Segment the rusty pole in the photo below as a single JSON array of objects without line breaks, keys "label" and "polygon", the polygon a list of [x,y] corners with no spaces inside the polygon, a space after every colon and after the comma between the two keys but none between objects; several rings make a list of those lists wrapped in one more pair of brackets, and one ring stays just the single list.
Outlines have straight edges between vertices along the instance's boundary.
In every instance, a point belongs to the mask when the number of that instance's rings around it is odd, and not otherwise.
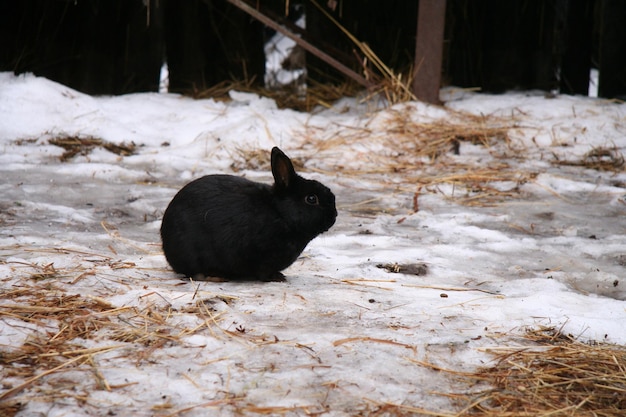
[{"label": "rusty pole", "polygon": [[439,94],[441,79],[445,17],[446,0],[420,0],[418,10],[415,61],[414,68],[415,76],[413,82],[413,93],[421,101],[434,104],[440,104]]}]

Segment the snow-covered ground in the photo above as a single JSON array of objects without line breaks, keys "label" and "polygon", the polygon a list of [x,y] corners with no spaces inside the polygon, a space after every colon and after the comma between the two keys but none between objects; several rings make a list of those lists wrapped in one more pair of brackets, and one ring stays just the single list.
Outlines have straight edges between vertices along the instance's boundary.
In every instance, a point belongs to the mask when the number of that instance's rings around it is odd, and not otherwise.
[{"label": "snow-covered ground", "polygon": [[[444,413],[460,406],[441,394],[472,389],[417,362],[426,361],[457,370],[471,370],[492,360],[485,348],[515,345],[526,327],[553,326],[583,339],[626,344],[626,177],[623,155],[626,144],[626,106],[590,98],[521,93],[492,96],[449,89],[442,92],[447,104],[443,108],[412,102],[384,109],[352,99],[341,100],[333,108],[307,113],[278,109],[272,100],[232,91],[232,101],[196,100],[170,94],[137,94],[115,97],[90,97],[40,77],[0,73],[0,358],[17,358],[0,369],[2,401],[21,404],[17,416],[77,416],[81,415],[186,416],[278,414],[367,415],[387,403]],[[177,190],[193,178],[212,173],[230,173],[269,183],[268,153],[275,144],[293,158],[301,175],[326,183],[336,194],[339,214],[335,227],[311,242],[299,260],[285,271],[286,282],[188,282],[170,271],[162,254],[158,232],[163,211]],[[430,158],[419,155],[419,142],[412,133],[468,122],[506,132],[505,138],[459,138],[459,150]],[[100,146],[60,160],[65,150],[49,141],[74,137],[136,146],[133,155],[119,155]],[[394,265],[414,265],[410,273],[390,273]],[[75,310],[63,315],[65,302]]]}]

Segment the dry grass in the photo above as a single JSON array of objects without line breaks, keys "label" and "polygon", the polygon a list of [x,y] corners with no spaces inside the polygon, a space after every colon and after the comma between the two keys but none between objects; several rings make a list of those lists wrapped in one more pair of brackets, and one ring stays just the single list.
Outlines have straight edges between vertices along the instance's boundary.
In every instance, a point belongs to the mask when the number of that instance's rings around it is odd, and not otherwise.
[{"label": "dry grass", "polygon": [[[260,347],[281,344],[304,350],[315,359],[319,360],[309,348],[294,341],[282,341],[265,334],[258,334],[241,326],[230,330],[221,327],[221,306],[233,302],[233,296],[194,297],[195,302],[178,311],[154,292],[147,291],[135,306],[117,307],[98,297],[69,293],[67,284],[81,270],[56,268],[51,265],[16,265],[23,279],[0,293],[0,319],[18,329],[31,329],[28,337],[19,346],[3,346],[0,352],[0,365],[4,379],[0,396],[0,415],[13,416],[23,408],[23,400],[35,396],[40,400],[52,402],[73,397],[87,398],[88,394],[68,389],[68,384],[59,382],[64,372],[83,373],[87,381],[82,389],[114,391],[130,384],[115,385],[109,382],[100,370],[99,357],[113,351],[117,359],[125,358],[139,365],[150,362],[153,355],[161,349],[183,343],[182,337],[202,332],[218,339],[230,339]],[[333,346],[348,345],[355,349],[364,344],[400,347],[414,353],[406,357],[409,362],[450,376],[456,386],[468,387],[460,392],[438,393],[454,401],[460,411],[431,410],[406,404],[396,404],[365,399],[358,407],[362,416],[408,416],[412,415],[449,416],[622,416],[626,411],[626,347],[599,343],[584,343],[553,328],[541,328],[528,331],[514,347],[484,349],[494,357],[493,365],[470,372],[459,372],[415,359],[416,346],[397,342],[390,338],[359,336],[335,340]],[[178,416],[197,408],[206,410],[230,407],[242,412],[262,415],[309,414],[329,412],[318,405],[285,407],[263,407],[249,403],[246,398],[227,396],[176,410],[170,402],[154,405],[153,410],[160,415]],[[191,314],[200,319],[196,325],[179,326],[172,318],[177,314]],[[100,265],[116,266],[109,257],[83,254]],[[99,274],[92,268],[83,268],[82,273]],[[96,346],[85,347],[84,340],[96,341]],[[440,287],[444,291],[468,290]],[[329,383],[328,390],[342,390]]]},{"label": "dry grass", "polygon": [[[290,155],[297,171],[314,171],[347,179],[370,180],[394,191],[413,194],[413,212],[419,211],[418,198],[423,193],[441,193],[459,203],[470,206],[494,205],[507,199],[520,197],[520,186],[536,177],[537,173],[518,171],[509,164],[509,158],[522,158],[526,149],[513,147],[509,135],[511,130],[517,128],[517,120],[512,118],[481,116],[447,110],[449,118],[435,118],[430,121],[416,120],[419,112],[411,104],[373,114],[363,126],[306,126],[301,134],[305,136],[300,142],[305,144],[301,155],[312,155],[310,165],[308,158],[297,155]],[[270,160],[267,150],[251,149],[238,149],[232,168],[236,171],[247,169],[269,171]],[[477,163],[471,159],[459,158],[462,143],[467,143],[487,149],[493,158],[486,163]],[[443,184],[452,186],[451,190],[441,191]],[[347,154],[355,156],[348,161],[341,156]]]},{"label": "dry grass", "polygon": [[[479,116],[447,110],[449,117],[425,121],[421,118],[417,119],[419,112],[413,105],[405,105],[375,114],[364,126],[356,128],[338,126],[336,130],[309,126],[306,131],[306,143],[313,145],[315,158],[328,166],[322,172],[339,174],[343,177],[371,178],[384,183],[385,188],[414,195],[413,211],[418,211],[418,197],[425,193],[440,193],[466,205],[489,205],[520,196],[520,185],[532,180],[536,174],[517,170],[509,164],[511,156],[523,158],[524,149],[516,149],[509,137],[511,130],[516,128],[517,120],[510,118]],[[462,145],[467,143],[486,149],[492,157],[480,164],[463,154]],[[343,154],[354,155],[347,166],[332,156]],[[325,155],[330,156],[327,164]]]},{"label": "dry grass", "polygon": [[525,349],[494,350],[498,360],[495,366],[481,370],[472,377],[479,381],[487,382],[495,387],[474,399],[467,414],[473,415],[514,416],[563,415],[623,416],[626,412],[626,347],[604,344],[591,344],[579,342],[570,335],[565,335],[554,329],[541,329],[528,332],[526,337],[538,346]]},{"label": "dry grass", "polygon": [[368,44],[359,40],[349,31],[338,22],[327,10],[319,5],[315,0],[310,1],[318,10],[322,14],[336,26],[354,45],[358,51],[358,56],[361,67],[366,80],[370,83],[368,99],[374,97],[384,97],[387,105],[402,103],[417,99],[412,91],[412,78],[413,70],[409,70],[408,75],[397,73],[383,62],[374,51],[370,48]]},{"label": "dry grass", "polygon": [[[12,397],[29,388],[38,387],[53,375],[72,370],[78,370],[93,375],[95,384],[101,389],[112,389],[102,376],[94,360],[95,356],[123,347],[123,345],[109,343],[103,346],[92,348],[86,348],[77,341],[94,338],[98,332],[115,324],[117,316],[130,309],[124,308],[115,308],[105,301],[92,297],[84,297],[78,294],[69,295],[42,277],[52,280],[49,267],[43,267],[43,272],[34,272],[32,279],[35,284],[25,283],[18,288],[3,292],[0,298],[0,318],[16,328],[34,328],[21,346],[5,346],[0,353],[0,362],[5,380],[0,398],[0,414],[10,416],[18,412],[23,404],[18,401],[10,401]],[[14,386],[5,381],[15,378],[24,381]],[[52,397],[60,393],[50,393]]]},{"label": "dry grass", "polygon": [[[467,142],[488,147],[498,143],[510,144],[509,131],[516,126],[516,120],[509,118],[481,116],[446,109],[446,117],[433,118],[429,122],[427,117],[420,117],[420,111],[411,105],[390,109],[380,113],[374,114],[363,127],[344,127],[338,132],[332,132],[332,137],[322,138],[317,144],[315,132],[316,128],[309,127],[313,142],[322,150],[348,145],[374,145],[381,150],[380,154],[395,155],[394,171],[415,167],[415,158],[421,158],[423,162],[433,161],[446,154],[458,154],[460,142]],[[404,158],[413,158],[413,164],[406,166],[401,163],[410,161]],[[317,128],[320,132],[326,129]]]},{"label": "dry grass", "polygon": [[451,415],[496,417],[519,416],[595,416],[616,417],[626,415],[626,347],[600,343],[584,343],[553,328],[541,328],[528,331],[524,338],[523,347],[487,349],[495,358],[495,365],[483,368],[475,372],[458,372],[428,363],[415,361],[418,365],[428,367],[436,371],[448,373],[469,386],[482,387],[482,391],[458,394],[444,394],[466,404],[462,411]]},{"label": "dry grass", "polygon": [[260,87],[249,81],[234,81],[223,81],[208,89],[200,91],[193,95],[196,98],[211,98],[218,101],[231,101],[229,93],[232,90],[257,94],[261,96],[273,99],[276,103],[277,107],[283,109],[288,108],[300,111],[309,112],[319,106],[326,108],[332,107],[332,103],[344,97],[356,97],[363,89],[353,82],[346,82],[334,85],[319,83],[309,79],[306,94],[302,95],[297,92],[292,85],[287,85],[280,88],[268,88]]},{"label": "dry grass", "polygon": [[613,148],[603,147],[595,148],[588,152],[578,161],[563,161],[557,160],[555,164],[560,165],[577,166],[600,171],[623,172],[626,165],[625,159],[622,153],[618,150],[616,146],[611,147]]},{"label": "dry grass", "polygon": [[92,152],[94,148],[103,148],[117,155],[124,156],[128,156],[134,154],[137,146],[133,143],[127,143],[115,144],[99,138],[89,137],[65,136],[60,136],[49,139],[48,143],[62,148],[66,151],[60,156],[60,160],[64,162],[72,158],[77,155],[87,155]]},{"label": "dry grass", "polygon": [[8,286],[13,277],[5,277],[0,297],[0,319],[17,334],[27,334],[22,342],[0,346],[0,365],[3,380],[0,393],[0,416],[13,416],[24,407],[24,400],[34,396],[40,401],[53,402],[57,399],[68,398],[78,394],[65,383],[58,383],[64,373],[84,373],[86,388],[110,391],[129,385],[111,385],[99,369],[99,356],[115,350],[117,358],[126,358],[139,366],[142,362],[151,360],[151,355],[160,348],[184,343],[181,338],[203,331],[215,332],[213,328],[219,328],[220,315],[211,304],[229,302],[232,297],[220,297],[198,300],[183,313],[199,317],[198,325],[189,327],[179,324],[173,318],[177,313],[167,301],[159,298],[157,294],[147,292],[136,305],[118,307],[99,297],[71,292],[75,283],[90,276],[99,275],[102,280],[106,271],[127,267],[104,255],[57,249],[56,253],[66,253],[83,257],[83,263],[68,269],[55,268],[53,264],[9,263],[19,280]]}]

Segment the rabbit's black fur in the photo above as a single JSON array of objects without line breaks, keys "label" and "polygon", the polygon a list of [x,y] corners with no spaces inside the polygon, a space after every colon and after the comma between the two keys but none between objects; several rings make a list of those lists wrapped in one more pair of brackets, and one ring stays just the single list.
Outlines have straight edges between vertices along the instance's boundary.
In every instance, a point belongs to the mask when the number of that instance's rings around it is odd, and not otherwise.
[{"label": "rabbit's black fur", "polygon": [[290,159],[278,148],[274,147],[271,154],[271,165],[275,182],[272,186],[229,175],[209,175],[190,182],[177,193],[165,211],[161,227],[161,236],[165,255],[169,263],[176,272],[195,278],[214,277],[237,279],[279,280],[284,276],[279,272],[292,264],[311,240],[334,225],[337,214],[334,194],[326,187],[317,181],[305,179],[296,174]]}]

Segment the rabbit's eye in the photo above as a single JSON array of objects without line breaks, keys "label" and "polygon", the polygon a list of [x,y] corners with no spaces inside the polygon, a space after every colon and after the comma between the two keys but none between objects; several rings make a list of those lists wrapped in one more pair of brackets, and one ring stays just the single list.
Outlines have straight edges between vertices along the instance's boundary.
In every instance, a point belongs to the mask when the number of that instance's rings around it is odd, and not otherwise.
[{"label": "rabbit's eye", "polygon": [[313,194],[312,194],[305,196],[305,203],[309,205],[318,205],[319,203],[317,195]]}]

